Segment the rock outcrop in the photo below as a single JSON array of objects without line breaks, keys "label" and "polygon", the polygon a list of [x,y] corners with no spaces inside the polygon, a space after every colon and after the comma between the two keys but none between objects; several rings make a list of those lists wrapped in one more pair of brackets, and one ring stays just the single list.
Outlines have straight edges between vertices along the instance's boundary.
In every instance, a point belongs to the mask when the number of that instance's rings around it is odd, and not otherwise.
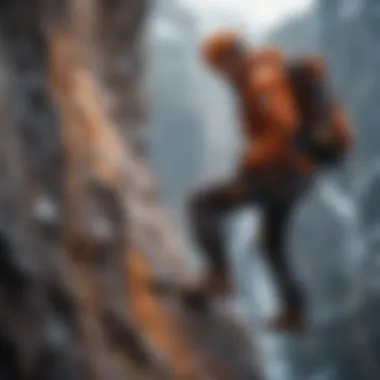
[{"label": "rock outcrop", "polygon": [[181,244],[162,207],[156,190],[154,176],[148,168],[145,129],[147,103],[143,85],[145,17],[149,8],[148,0],[5,0],[0,2],[1,59],[0,82],[1,133],[0,166],[1,185],[0,190],[0,378],[5,379],[181,379],[198,380],[261,379],[249,344],[232,316],[219,311],[203,318],[184,309],[174,293],[161,298],[152,292],[149,279],[162,276],[175,282],[184,279],[187,273],[181,254]]}]

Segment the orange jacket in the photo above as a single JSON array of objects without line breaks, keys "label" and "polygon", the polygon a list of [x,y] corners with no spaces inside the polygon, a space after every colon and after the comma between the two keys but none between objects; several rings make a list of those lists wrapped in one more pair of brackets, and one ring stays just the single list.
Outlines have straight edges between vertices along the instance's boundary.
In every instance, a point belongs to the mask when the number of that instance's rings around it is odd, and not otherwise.
[{"label": "orange jacket", "polygon": [[[318,166],[313,157],[297,152],[294,148],[294,138],[300,124],[301,117],[299,107],[295,98],[286,66],[286,60],[282,52],[277,49],[268,47],[248,54],[239,75],[231,83],[235,89],[239,102],[245,143],[242,161],[242,165],[249,168],[264,167],[270,165],[289,165],[302,170],[315,170]],[[220,71],[219,61],[230,51],[235,51],[240,42],[236,34],[224,32],[209,37],[203,47],[203,56],[213,68]],[[329,121],[330,125],[328,136],[322,136],[326,143],[335,145],[336,149],[347,150],[351,141],[351,136],[348,121],[340,106],[334,105]],[[317,80],[326,81],[326,70],[322,61],[316,57],[301,57],[298,63],[309,75]]]},{"label": "orange jacket", "polygon": [[[297,152],[294,147],[294,138],[300,125],[301,115],[292,88],[289,76],[286,69],[285,60],[281,52],[275,49],[267,48],[255,53],[250,57],[244,77],[238,88],[241,98],[241,107],[244,126],[245,148],[243,154],[243,166],[248,167],[262,167],[281,164],[289,165],[299,170],[312,171],[318,169],[318,163],[310,155]],[[352,140],[348,119],[340,105],[334,103],[328,122],[328,126],[325,133],[320,132],[314,137],[327,146],[332,146],[339,151],[346,151],[351,144]],[[303,57],[299,62],[310,76],[320,81],[326,81],[326,71],[321,60],[315,57]]]}]

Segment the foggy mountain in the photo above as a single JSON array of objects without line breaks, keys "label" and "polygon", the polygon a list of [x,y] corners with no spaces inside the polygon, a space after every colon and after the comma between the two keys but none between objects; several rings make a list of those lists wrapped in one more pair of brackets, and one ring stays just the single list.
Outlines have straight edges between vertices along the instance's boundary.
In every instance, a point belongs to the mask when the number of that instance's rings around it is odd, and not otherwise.
[{"label": "foggy mountain", "polygon": [[[192,8],[187,8],[175,1],[157,1],[152,17],[150,40],[152,47],[151,68],[152,108],[150,119],[151,162],[156,171],[164,197],[179,222],[182,220],[181,215],[187,194],[199,184],[218,173],[224,173],[228,167],[232,165],[234,154],[239,143],[233,123],[233,109],[230,95],[227,90],[204,66],[198,56],[198,44],[207,27]],[[209,20],[213,26],[218,20]]]},{"label": "foggy mountain", "polygon": [[347,2],[331,1],[321,1],[320,15],[323,25],[322,39],[325,53],[329,61],[333,74],[341,93],[348,105],[356,127],[357,153],[358,171],[365,166],[371,165],[372,160],[379,156],[379,145],[380,133],[378,128],[379,112],[377,105],[380,86],[378,69],[380,54],[380,49],[377,42],[379,37],[379,3],[375,1],[364,0]]},{"label": "foggy mountain", "polygon": [[161,189],[166,200],[173,210],[177,211],[182,204],[184,195],[197,178],[202,164],[202,157],[201,116],[195,106],[196,87],[199,79],[197,74],[196,45],[198,30],[197,18],[174,1],[156,2],[156,7],[152,17],[150,39],[152,49],[151,64],[152,70],[150,80],[152,91],[151,96],[152,100],[150,137],[151,145],[151,161],[160,180]]},{"label": "foggy mountain", "polygon": [[264,41],[267,43],[279,46],[289,54],[294,55],[307,52],[314,53],[320,51],[320,46],[319,31],[320,25],[317,13],[313,10],[299,16],[297,16],[287,20],[274,30],[271,30],[268,34],[264,36]]}]

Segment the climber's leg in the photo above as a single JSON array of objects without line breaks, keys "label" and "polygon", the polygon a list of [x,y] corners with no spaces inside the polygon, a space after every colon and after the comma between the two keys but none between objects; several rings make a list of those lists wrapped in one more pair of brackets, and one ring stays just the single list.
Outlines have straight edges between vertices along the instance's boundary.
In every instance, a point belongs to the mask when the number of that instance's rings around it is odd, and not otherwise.
[{"label": "climber's leg", "polygon": [[257,181],[257,176],[253,173],[249,173],[245,172],[235,179],[199,190],[192,195],[188,203],[188,213],[190,226],[194,239],[207,261],[208,267],[207,273],[203,280],[192,289],[191,293],[197,293],[209,297],[219,294],[225,294],[229,292],[230,288],[230,283],[225,236],[223,229],[223,224],[227,215],[232,211],[238,208],[259,200],[260,196],[260,187]]},{"label": "climber's leg", "polygon": [[279,187],[285,191],[279,193],[278,196],[265,203],[263,211],[263,229],[262,234],[264,254],[269,262],[279,289],[280,295],[284,304],[283,310],[269,323],[269,327],[278,330],[301,330],[305,325],[305,296],[300,285],[291,269],[288,254],[286,247],[286,240],[288,233],[288,228],[291,216],[295,208],[312,186],[314,176],[295,172],[284,172],[283,186]]}]

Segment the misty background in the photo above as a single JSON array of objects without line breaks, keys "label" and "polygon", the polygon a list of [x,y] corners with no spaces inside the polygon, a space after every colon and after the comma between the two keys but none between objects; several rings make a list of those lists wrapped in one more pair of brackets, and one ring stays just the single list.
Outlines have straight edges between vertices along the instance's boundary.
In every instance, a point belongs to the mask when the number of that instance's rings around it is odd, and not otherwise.
[{"label": "misty background", "polygon": [[238,291],[234,307],[245,321],[270,380],[380,380],[380,261],[378,255],[380,244],[380,130],[379,126],[380,114],[380,2],[376,0],[262,0],[156,0],[149,26],[151,107],[150,132],[151,162],[157,173],[162,194],[179,230],[188,241],[189,259],[194,258],[191,241],[187,237],[183,213],[184,202],[190,191],[216,177],[227,175],[233,170],[240,142],[234,112],[234,102],[226,86],[218,81],[200,62],[197,50],[199,42],[208,32],[219,28],[232,27],[240,30],[254,45],[275,44],[293,56],[308,52],[322,54],[329,66],[334,90],[344,102],[354,127],[356,142],[355,151],[347,164],[335,172],[324,173],[311,196],[300,205],[292,223],[289,245],[293,267],[307,291],[312,328],[306,336],[298,337],[270,334],[261,328],[261,324],[278,306],[270,275],[254,243],[258,211],[250,210],[233,218],[231,226],[231,261],[234,268]]}]

